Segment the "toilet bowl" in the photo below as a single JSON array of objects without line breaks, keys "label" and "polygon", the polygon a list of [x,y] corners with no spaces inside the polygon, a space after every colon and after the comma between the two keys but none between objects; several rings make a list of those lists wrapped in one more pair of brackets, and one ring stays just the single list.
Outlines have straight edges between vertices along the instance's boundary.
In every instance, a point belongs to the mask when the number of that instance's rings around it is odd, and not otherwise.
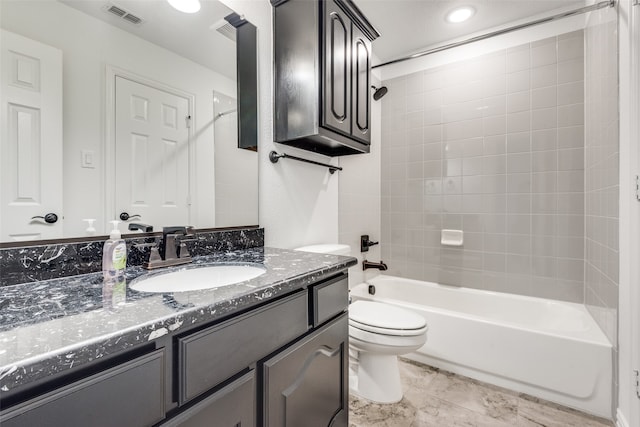
[{"label": "toilet bowl", "polygon": [[[356,301],[349,305],[349,318],[350,392],[357,395],[378,403],[392,403],[400,401],[403,395],[398,365],[397,356],[415,351],[426,342],[427,325],[425,319],[420,315],[411,311],[379,302]],[[329,244],[321,244],[297,248],[296,250],[319,253],[339,255],[350,255],[349,245]]]},{"label": "toilet bowl", "polygon": [[425,319],[420,315],[410,311],[382,303],[366,301],[355,301],[349,307],[349,331],[350,355],[357,360],[355,368],[355,377],[350,378],[350,388],[351,392],[372,401],[382,403],[392,403],[400,401],[403,395],[398,365],[397,356],[415,351],[426,342],[427,325]]}]

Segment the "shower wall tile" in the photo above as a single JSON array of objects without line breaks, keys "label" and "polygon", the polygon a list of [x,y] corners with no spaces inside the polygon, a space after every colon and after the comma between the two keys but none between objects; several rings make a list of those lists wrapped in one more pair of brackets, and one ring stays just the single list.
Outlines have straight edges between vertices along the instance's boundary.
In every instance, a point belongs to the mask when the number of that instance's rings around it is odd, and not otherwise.
[{"label": "shower wall tile", "polygon": [[556,64],[548,65],[531,69],[531,88],[533,89],[551,86],[555,86],[558,81],[558,68]]},{"label": "shower wall tile", "polygon": [[[584,197],[585,181],[584,119],[580,115],[584,108],[583,31],[578,31],[386,81],[389,93],[382,101],[382,238],[385,242],[380,251],[392,274],[455,285],[579,302],[583,302],[585,269],[584,203],[603,207],[605,196]],[[440,245],[440,231],[444,228],[465,230],[464,247],[449,247]],[[616,182],[603,170],[591,179],[593,183]],[[602,259],[599,272],[611,271],[610,263]],[[592,245],[592,254],[602,254],[600,246]],[[599,237],[613,241],[608,233]],[[603,223],[613,230],[616,224]]]},{"label": "shower wall tile", "polygon": [[564,83],[574,82],[584,80],[584,66],[585,68],[584,60],[581,58],[572,60],[560,62],[557,67],[557,83],[561,84]]}]

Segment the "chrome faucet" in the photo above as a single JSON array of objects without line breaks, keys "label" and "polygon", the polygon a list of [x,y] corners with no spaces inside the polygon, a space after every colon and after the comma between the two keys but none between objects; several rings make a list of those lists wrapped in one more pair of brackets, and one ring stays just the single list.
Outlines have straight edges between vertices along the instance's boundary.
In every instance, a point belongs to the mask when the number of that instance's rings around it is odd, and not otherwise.
[{"label": "chrome faucet", "polygon": [[376,268],[382,271],[388,270],[388,266],[382,261],[378,263],[367,261],[366,259],[362,261],[363,266],[363,270],[365,270],[369,268]]},{"label": "chrome faucet", "polygon": [[192,261],[191,257],[185,242],[196,241],[194,227],[176,226],[170,227],[163,227],[163,236],[159,246],[151,248],[149,259],[143,266],[146,269],[153,269],[162,267],[179,265],[189,263]]}]

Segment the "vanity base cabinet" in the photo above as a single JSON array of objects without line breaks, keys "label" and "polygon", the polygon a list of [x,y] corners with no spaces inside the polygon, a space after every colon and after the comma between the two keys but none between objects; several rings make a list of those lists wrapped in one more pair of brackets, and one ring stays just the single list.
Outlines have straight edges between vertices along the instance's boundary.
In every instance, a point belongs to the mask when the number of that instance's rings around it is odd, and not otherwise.
[{"label": "vanity base cabinet", "polygon": [[21,404],[0,415],[0,426],[5,427],[71,427],[82,426],[101,427],[150,426],[162,420],[165,415],[164,396],[164,348],[58,389],[54,391]]},{"label": "vanity base cabinet", "polygon": [[264,427],[348,427],[348,316],[344,313],[304,339],[264,362],[262,369],[263,391],[263,414]]},{"label": "vanity base cabinet", "polygon": [[348,427],[348,277],[345,271],[316,278],[315,282],[290,294],[215,323],[194,326],[179,333],[169,334],[143,346],[113,355],[112,359],[91,361],[81,371],[54,378],[13,395],[0,413],[1,427],[205,427],[252,427],[256,426],[321,427]]},{"label": "vanity base cabinet", "polygon": [[197,403],[161,426],[165,427],[255,427],[255,399],[256,395],[255,370],[252,370],[210,396]]}]

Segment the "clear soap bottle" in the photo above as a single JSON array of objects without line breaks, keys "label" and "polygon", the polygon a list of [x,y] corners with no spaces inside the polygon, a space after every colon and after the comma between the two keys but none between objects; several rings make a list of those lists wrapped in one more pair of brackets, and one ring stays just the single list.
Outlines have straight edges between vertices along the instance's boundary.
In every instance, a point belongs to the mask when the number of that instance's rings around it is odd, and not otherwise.
[{"label": "clear soap bottle", "polygon": [[120,276],[124,276],[124,271],[126,267],[127,253],[126,243],[122,238],[118,226],[119,221],[115,220],[109,222],[113,225],[113,229],[110,233],[109,239],[104,243],[102,264],[103,276],[106,281]]}]

